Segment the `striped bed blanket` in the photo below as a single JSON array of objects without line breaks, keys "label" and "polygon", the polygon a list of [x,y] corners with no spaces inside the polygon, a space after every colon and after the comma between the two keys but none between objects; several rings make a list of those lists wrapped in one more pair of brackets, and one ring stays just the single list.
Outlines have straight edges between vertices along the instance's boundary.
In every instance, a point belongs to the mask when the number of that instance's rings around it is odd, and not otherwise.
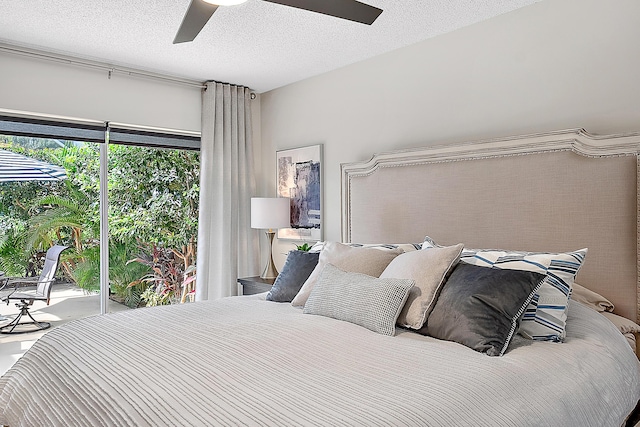
[{"label": "striped bed blanket", "polygon": [[570,309],[565,343],[533,342],[518,337],[504,357],[489,357],[462,346],[401,330],[393,337],[380,335],[350,323],[302,313],[298,308],[249,297],[232,297],[221,300],[175,306],[140,309],[77,320],[46,333],[0,380],[0,424],[13,427],[64,426],[394,426],[621,426],[640,398],[640,364],[622,336],[606,318],[574,302]]}]

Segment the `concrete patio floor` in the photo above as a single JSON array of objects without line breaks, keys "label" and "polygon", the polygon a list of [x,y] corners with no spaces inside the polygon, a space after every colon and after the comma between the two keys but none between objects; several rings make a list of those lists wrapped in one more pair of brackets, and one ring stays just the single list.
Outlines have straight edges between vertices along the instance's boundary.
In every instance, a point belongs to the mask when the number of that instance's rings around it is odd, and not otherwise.
[{"label": "concrete patio floor", "polygon": [[[100,314],[100,299],[98,294],[90,294],[72,284],[56,284],[52,287],[50,306],[41,301],[36,301],[30,310],[31,314],[37,321],[50,322],[51,328],[44,330],[20,334],[0,334],[0,375],[4,374],[39,338],[56,327],[72,320]],[[10,323],[19,312],[14,303],[8,305],[0,303],[0,316],[7,320],[0,320],[0,326]],[[109,299],[108,312],[114,312],[130,309],[125,306]],[[30,321],[27,317],[24,321]]]}]

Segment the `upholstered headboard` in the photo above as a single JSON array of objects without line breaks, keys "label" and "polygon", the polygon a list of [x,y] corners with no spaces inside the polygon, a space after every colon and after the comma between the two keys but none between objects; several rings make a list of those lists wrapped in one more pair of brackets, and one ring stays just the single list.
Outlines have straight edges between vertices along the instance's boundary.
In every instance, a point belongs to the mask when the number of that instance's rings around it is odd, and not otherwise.
[{"label": "upholstered headboard", "polygon": [[640,147],[640,134],[593,136],[581,129],[376,154],[367,162],[342,164],[343,217],[342,222],[343,242],[388,243],[421,242],[426,234],[442,244],[464,243],[468,247],[553,252],[589,248],[586,261],[575,281],[609,298],[615,304],[617,313],[636,321],[640,319],[640,287],[638,277],[638,187],[638,155]]}]

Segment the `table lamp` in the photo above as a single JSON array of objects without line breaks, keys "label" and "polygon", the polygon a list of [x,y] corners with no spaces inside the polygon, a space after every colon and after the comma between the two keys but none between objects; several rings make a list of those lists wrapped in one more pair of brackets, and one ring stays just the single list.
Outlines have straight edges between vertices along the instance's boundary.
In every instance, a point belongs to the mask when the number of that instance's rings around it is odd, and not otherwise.
[{"label": "table lamp", "polygon": [[275,233],[274,229],[290,227],[290,198],[281,197],[279,198],[251,198],[251,227],[257,229],[267,229],[266,233],[269,243],[269,255],[267,263],[261,276],[262,279],[276,279],[278,272],[273,262],[272,251],[272,245]]}]

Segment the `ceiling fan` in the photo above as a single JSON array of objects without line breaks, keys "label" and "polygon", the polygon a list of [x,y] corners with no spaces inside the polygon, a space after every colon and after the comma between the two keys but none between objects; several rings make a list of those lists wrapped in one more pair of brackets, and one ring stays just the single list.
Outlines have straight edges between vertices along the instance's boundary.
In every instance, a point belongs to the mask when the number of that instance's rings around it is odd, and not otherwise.
[{"label": "ceiling fan", "polygon": [[[269,2],[306,10],[365,24],[371,25],[383,11],[381,9],[353,0],[264,0]],[[220,5],[229,6],[243,3],[248,0],[192,0],[188,8],[174,40],[174,44],[193,41]]]}]

